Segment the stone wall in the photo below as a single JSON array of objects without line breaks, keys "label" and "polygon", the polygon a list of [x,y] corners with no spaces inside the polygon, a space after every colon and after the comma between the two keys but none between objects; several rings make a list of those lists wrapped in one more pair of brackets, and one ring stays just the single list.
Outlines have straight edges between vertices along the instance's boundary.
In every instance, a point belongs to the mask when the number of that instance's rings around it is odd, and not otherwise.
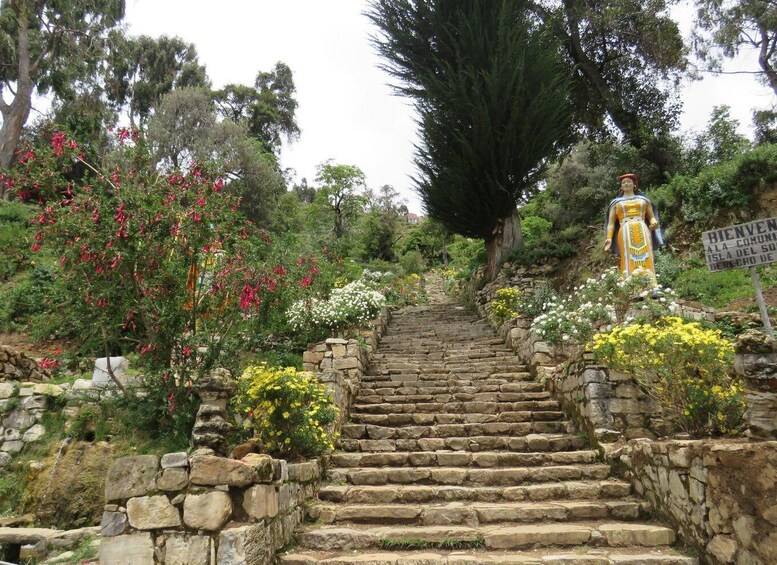
[{"label": "stone wall", "polygon": [[[83,379],[72,383],[57,384],[9,381],[0,381],[0,469],[6,467],[14,456],[24,451],[26,445],[40,440],[46,432],[42,417],[46,411],[62,411],[67,420],[72,419],[84,404],[99,402],[100,398],[116,394],[116,389],[94,387],[90,380]],[[67,403],[67,408],[62,407]]]},{"label": "stone wall", "polygon": [[277,550],[287,543],[304,514],[304,502],[316,493],[322,473],[320,460],[294,464],[272,459],[269,455],[248,454],[241,461],[209,455],[171,453],[160,457],[149,455],[121,458],[112,465],[106,481],[106,505],[103,517],[100,562],[104,565],[178,563],[196,565],[271,564]]},{"label": "stone wall", "polygon": [[50,380],[50,375],[48,371],[39,367],[36,360],[8,345],[0,345],[0,381],[11,380],[40,383]]},{"label": "stone wall", "polygon": [[347,420],[352,402],[359,390],[361,378],[369,363],[372,355],[385,332],[390,318],[390,309],[384,308],[376,319],[371,321],[368,328],[359,330],[359,339],[329,338],[321,342],[309,345],[307,350],[303,354],[303,370],[313,372],[320,381],[324,383],[331,393],[335,403],[339,410],[337,419],[333,427],[333,432],[339,434],[343,424]]},{"label": "stone wall", "polygon": [[680,531],[682,539],[697,549],[704,563],[715,565],[731,564],[744,565],[773,565],[777,557],[777,442],[758,442],[709,440],[699,441],[653,441],[641,439],[631,441],[611,452],[608,457],[632,483],[637,493],[646,498],[658,515],[668,520]]}]

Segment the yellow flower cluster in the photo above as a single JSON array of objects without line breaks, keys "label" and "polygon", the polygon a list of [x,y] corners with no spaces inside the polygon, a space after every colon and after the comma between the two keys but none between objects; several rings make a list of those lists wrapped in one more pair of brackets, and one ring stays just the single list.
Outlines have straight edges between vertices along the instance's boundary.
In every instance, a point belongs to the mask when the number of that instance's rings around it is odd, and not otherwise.
[{"label": "yellow flower cluster", "polygon": [[324,385],[315,379],[311,373],[298,371],[295,367],[274,368],[263,363],[247,368],[238,380],[239,390],[234,402],[253,427],[255,432],[263,441],[266,449],[271,453],[291,458],[312,457],[333,449],[336,438],[329,429],[337,414],[337,409]]},{"label": "yellow flower cluster", "polygon": [[501,325],[507,320],[517,315],[518,303],[521,294],[519,289],[507,287],[498,289],[495,294],[495,298],[491,303],[491,309],[490,316],[497,325]]},{"label": "yellow flower cluster", "polygon": [[704,328],[701,324],[684,320],[678,317],[661,318],[656,324],[639,323],[615,327],[608,333],[594,335],[592,349],[599,360],[611,368],[632,375],[645,391],[659,400],[670,417],[682,429],[695,434],[718,433],[734,433],[741,423],[744,406],[742,387],[730,376],[733,368],[734,346],[717,331]]}]

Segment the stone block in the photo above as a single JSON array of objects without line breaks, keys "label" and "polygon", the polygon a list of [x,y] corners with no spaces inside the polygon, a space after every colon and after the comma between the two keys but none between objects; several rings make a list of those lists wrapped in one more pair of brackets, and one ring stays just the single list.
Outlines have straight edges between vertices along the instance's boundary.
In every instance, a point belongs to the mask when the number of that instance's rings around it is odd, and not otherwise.
[{"label": "stone block", "polygon": [[184,503],[184,521],[186,525],[191,528],[213,531],[219,530],[228,520],[232,513],[232,505],[230,497],[227,493],[219,491],[213,491],[202,494],[187,494]]},{"label": "stone block", "polygon": [[172,467],[163,470],[157,480],[157,488],[164,491],[180,491],[187,487],[189,483],[188,473],[183,467]]},{"label": "stone block", "polygon": [[189,465],[188,458],[188,454],[185,452],[176,452],[174,453],[168,453],[163,455],[161,459],[161,465],[162,469],[172,468],[177,467],[185,467]]},{"label": "stone block", "polygon": [[154,565],[154,544],[150,533],[143,533],[139,534],[123,535],[112,537],[104,538],[100,545],[100,561],[101,565]]},{"label": "stone block", "polygon": [[723,535],[716,535],[707,545],[707,553],[716,559],[718,563],[725,564],[735,563],[734,561],[738,547],[736,542],[732,537]]},{"label": "stone block", "polygon": [[103,514],[101,524],[101,535],[104,537],[111,537],[120,535],[124,533],[128,522],[126,513],[115,511],[105,511]]},{"label": "stone block", "polygon": [[147,530],[176,527],[180,526],[181,522],[178,509],[173,506],[165,495],[157,495],[153,496],[135,497],[130,499],[127,504],[127,513],[129,522],[132,527],[141,530]]},{"label": "stone block", "polygon": [[145,496],[156,489],[156,478],[160,460],[155,455],[141,455],[121,458],[115,461],[109,469],[105,485],[105,495],[106,501],[120,500],[140,496]]},{"label": "stone block", "polygon": [[126,377],[129,366],[129,361],[124,357],[113,357],[107,358],[103,357],[95,360],[92,378],[92,384],[97,387],[116,386],[108,372],[108,362],[109,358],[111,369],[115,377],[123,384],[127,381]]},{"label": "stone block", "polygon": [[353,369],[357,369],[359,367],[358,358],[354,357],[346,357],[342,358],[335,358],[333,361],[333,368],[337,370]]},{"label": "stone block", "polygon": [[170,534],[166,537],[165,548],[165,557],[164,561],[165,565],[211,565],[211,539],[206,536],[179,534]]},{"label": "stone block", "polygon": [[47,400],[45,396],[41,395],[31,395],[21,399],[20,406],[22,409],[30,411],[35,410],[44,410],[47,404]]},{"label": "stone block", "polygon": [[274,475],[274,469],[273,460],[270,456],[265,454],[250,453],[241,459],[241,460],[255,469],[256,473],[254,482],[272,482]]},{"label": "stone block", "polygon": [[12,397],[14,393],[15,387],[14,383],[6,382],[0,382],[0,399],[6,399]]},{"label": "stone block", "polygon": [[[220,565],[244,565],[250,563],[261,563],[266,562],[257,559],[256,552],[261,551],[261,545],[264,545],[262,537],[258,532],[259,526],[243,526],[236,528],[231,528],[220,532],[219,538],[217,558],[216,562]],[[266,548],[268,553],[272,552],[272,548]]]},{"label": "stone block", "polygon": [[24,442],[20,440],[14,440],[12,441],[5,441],[0,448],[0,451],[13,454],[14,453],[18,453],[22,450],[24,446]]},{"label": "stone block", "polygon": [[216,456],[195,456],[190,459],[191,468],[190,477],[191,484],[207,485],[245,486],[254,482],[257,475],[256,467],[244,462]]},{"label": "stone block", "polygon": [[45,427],[41,424],[36,424],[31,427],[23,434],[22,439],[25,443],[35,442],[39,441],[44,436],[46,432]]},{"label": "stone block", "polygon": [[251,518],[255,520],[274,517],[278,514],[279,504],[279,496],[275,487],[271,485],[255,485],[245,491],[242,506],[247,515]]},{"label": "stone block", "polygon": [[5,416],[2,421],[2,426],[5,428],[13,428],[19,430],[26,430],[36,422],[35,416],[17,407]]}]

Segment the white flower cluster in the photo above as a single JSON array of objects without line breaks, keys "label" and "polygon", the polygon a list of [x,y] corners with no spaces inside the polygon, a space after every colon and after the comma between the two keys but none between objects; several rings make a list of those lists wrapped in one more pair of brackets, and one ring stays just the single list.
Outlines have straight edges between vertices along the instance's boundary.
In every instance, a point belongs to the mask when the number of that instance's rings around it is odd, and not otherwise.
[{"label": "white flower cluster", "polygon": [[388,271],[384,272],[378,271],[371,271],[368,269],[364,269],[361,275],[360,279],[368,282],[375,283],[381,283],[394,278],[394,273]]},{"label": "white flower cluster", "polygon": [[365,282],[359,280],[350,283],[341,288],[333,289],[328,300],[322,300],[313,298],[296,301],[287,311],[288,322],[296,332],[306,328],[319,328],[342,329],[349,327],[357,327],[364,324],[375,317],[386,304],[386,300],[383,294],[370,288]]},{"label": "white flower cluster", "polygon": [[596,278],[589,278],[582,285],[573,288],[572,294],[563,300],[551,299],[543,305],[543,313],[536,317],[532,324],[533,331],[543,340],[554,343],[586,343],[596,331],[609,331],[614,324],[634,321],[635,319],[661,316],[676,311],[678,307],[674,300],[674,291],[656,284],[651,272],[639,269],[626,279],[615,269],[609,269]]}]

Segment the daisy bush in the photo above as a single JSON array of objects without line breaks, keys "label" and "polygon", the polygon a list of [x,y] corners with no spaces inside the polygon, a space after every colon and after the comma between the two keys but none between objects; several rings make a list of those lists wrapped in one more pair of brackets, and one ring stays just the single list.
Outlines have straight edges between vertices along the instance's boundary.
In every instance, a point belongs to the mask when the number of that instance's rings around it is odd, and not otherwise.
[{"label": "daisy bush", "polygon": [[519,305],[521,294],[520,290],[516,288],[499,288],[495,294],[495,298],[491,303],[490,317],[497,326],[501,326],[505,321],[518,315]]},{"label": "daisy bush", "polygon": [[610,330],[615,325],[630,321],[646,319],[656,319],[677,309],[672,291],[655,284],[650,272],[637,270],[630,278],[623,278],[615,268],[606,271],[598,278],[590,278],[578,287],[574,288],[572,294],[562,299],[553,297],[543,305],[543,312],[534,318],[532,329],[542,340],[555,343],[586,344],[597,330]]},{"label": "daisy bush", "polygon": [[262,363],[245,369],[238,381],[238,393],[233,402],[238,412],[247,418],[246,423],[263,442],[266,450],[271,454],[292,460],[313,457],[332,450],[336,439],[331,433],[330,426],[335,420],[338,411],[324,385],[313,377],[312,373],[299,371],[293,367],[275,368]]},{"label": "daisy bush", "polygon": [[377,316],[386,303],[386,297],[362,279],[347,284],[340,288],[333,289],[328,299],[308,298],[295,302],[287,311],[288,321],[293,330],[299,332],[326,329],[339,332],[362,326]]}]

